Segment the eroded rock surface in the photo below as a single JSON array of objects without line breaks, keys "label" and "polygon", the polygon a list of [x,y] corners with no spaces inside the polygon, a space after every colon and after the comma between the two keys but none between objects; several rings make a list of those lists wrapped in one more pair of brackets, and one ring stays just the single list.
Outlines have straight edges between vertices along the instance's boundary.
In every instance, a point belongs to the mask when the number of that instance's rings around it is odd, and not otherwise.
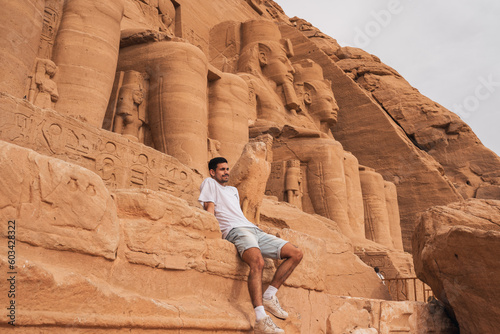
[{"label": "eroded rock surface", "polygon": [[381,106],[402,128],[409,139],[419,148],[428,153],[442,165],[446,175],[450,178],[457,189],[464,198],[475,198],[478,187],[485,185],[498,187],[500,183],[500,160],[496,154],[482,145],[480,141],[467,124],[456,115],[437,103],[424,96],[393,69],[382,63],[378,58],[358,49],[352,48],[343,48],[336,53],[341,58],[336,64],[341,68]]},{"label": "eroded rock surface", "polygon": [[[0,180],[0,216],[3,221],[16,220],[16,239],[37,246],[64,251],[74,251],[115,259],[119,236],[119,226],[114,202],[102,180],[98,175],[82,167],[39,154],[34,151],[0,141],[0,169],[2,173]],[[7,224],[4,224],[0,234],[7,237]]]},{"label": "eroded rock surface", "polygon": [[500,315],[500,290],[497,283],[500,272],[500,262],[498,256],[500,249],[500,201],[471,199],[464,202],[453,203],[447,206],[434,207],[422,214],[415,231],[413,243],[415,269],[419,278],[431,286],[437,297],[446,304],[455,315],[462,333],[493,333],[498,331]]}]

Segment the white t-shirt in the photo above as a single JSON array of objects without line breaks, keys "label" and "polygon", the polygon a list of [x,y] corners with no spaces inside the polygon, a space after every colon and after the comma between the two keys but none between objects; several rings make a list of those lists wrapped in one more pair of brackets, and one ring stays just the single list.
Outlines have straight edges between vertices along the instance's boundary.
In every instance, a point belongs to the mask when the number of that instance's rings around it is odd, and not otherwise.
[{"label": "white t-shirt", "polygon": [[221,185],[215,180],[209,177],[203,181],[200,187],[200,195],[198,199],[202,206],[203,206],[205,202],[214,202],[215,216],[219,223],[220,229],[222,233],[222,237],[225,238],[230,231],[232,229],[236,227],[257,227],[245,217],[241,209],[238,191],[235,187]]}]

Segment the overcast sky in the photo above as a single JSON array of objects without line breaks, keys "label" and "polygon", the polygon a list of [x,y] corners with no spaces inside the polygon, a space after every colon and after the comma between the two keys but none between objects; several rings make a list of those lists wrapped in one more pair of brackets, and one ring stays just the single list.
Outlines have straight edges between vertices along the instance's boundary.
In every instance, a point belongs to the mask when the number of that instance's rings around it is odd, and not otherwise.
[{"label": "overcast sky", "polygon": [[306,20],[326,34],[336,39],[341,46],[356,46],[379,57],[381,61],[397,70],[406,80],[423,94],[459,115],[473,130],[485,146],[500,154],[500,1],[496,0],[352,0],[275,0],[289,17],[297,16]]}]

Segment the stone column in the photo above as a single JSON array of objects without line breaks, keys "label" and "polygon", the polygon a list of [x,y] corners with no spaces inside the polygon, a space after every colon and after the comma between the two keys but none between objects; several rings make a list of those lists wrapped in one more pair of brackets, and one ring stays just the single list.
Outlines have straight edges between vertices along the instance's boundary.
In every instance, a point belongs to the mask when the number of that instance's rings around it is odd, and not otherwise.
[{"label": "stone column", "polygon": [[351,152],[344,151],[344,166],[347,194],[347,204],[348,202],[347,210],[351,227],[355,238],[361,240],[365,239],[365,230],[363,197],[359,172],[359,164],[357,159]]},{"label": "stone column", "polygon": [[248,118],[251,111],[251,107],[249,103],[249,91],[246,82],[237,75],[228,73],[223,73],[220,79],[210,83],[209,88],[209,105],[208,134],[209,138],[216,140],[220,143],[219,154],[228,160],[231,168],[240,157],[245,146],[249,141]]},{"label": "stone column", "polygon": [[207,159],[207,140],[208,116],[207,87],[208,61],[202,51],[193,45],[181,42],[156,42],[158,43],[139,44],[121,49],[118,69],[123,71],[134,70],[147,73],[150,79],[148,106],[148,119],[155,148],[164,153],[171,155],[187,166],[198,169],[202,174],[208,174]]},{"label": "stone column", "polygon": [[390,224],[388,212],[386,204],[384,184],[384,181],[381,175],[370,168],[362,166],[360,166],[360,172],[359,172],[365,210],[365,232],[367,238],[392,249],[394,248],[392,241],[390,230]]},{"label": "stone column", "polygon": [[402,239],[402,235],[401,231],[399,209],[397,197],[397,192],[396,185],[388,181],[384,181],[384,185],[386,201],[390,225],[390,232],[394,247],[397,250],[404,251]]},{"label": "stone column", "polygon": [[60,97],[56,106],[56,111],[76,117],[100,128],[102,125],[114,80],[119,49],[120,35],[120,24],[124,8],[122,0],[66,0],[63,9],[63,16],[53,50],[53,59],[59,69],[58,73],[55,77]]},{"label": "stone column", "polygon": [[0,91],[10,94],[18,98],[23,98],[27,93],[28,89],[28,76],[32,73],[39,46],[43,23],[43,15],[45,0],[8,0],[2,2],[0,12]]}]

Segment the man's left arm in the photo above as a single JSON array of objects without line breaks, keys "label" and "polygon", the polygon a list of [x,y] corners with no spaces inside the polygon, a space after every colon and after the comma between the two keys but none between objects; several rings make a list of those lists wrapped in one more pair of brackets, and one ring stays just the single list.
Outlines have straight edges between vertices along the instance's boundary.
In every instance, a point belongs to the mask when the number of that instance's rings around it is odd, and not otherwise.
[{"label": "man's left arm", "polygon": [[214,216],[215,214],[215,206],[213,202],[204,202],[203,205],[204,209],[208,212],[213,214]]}]

